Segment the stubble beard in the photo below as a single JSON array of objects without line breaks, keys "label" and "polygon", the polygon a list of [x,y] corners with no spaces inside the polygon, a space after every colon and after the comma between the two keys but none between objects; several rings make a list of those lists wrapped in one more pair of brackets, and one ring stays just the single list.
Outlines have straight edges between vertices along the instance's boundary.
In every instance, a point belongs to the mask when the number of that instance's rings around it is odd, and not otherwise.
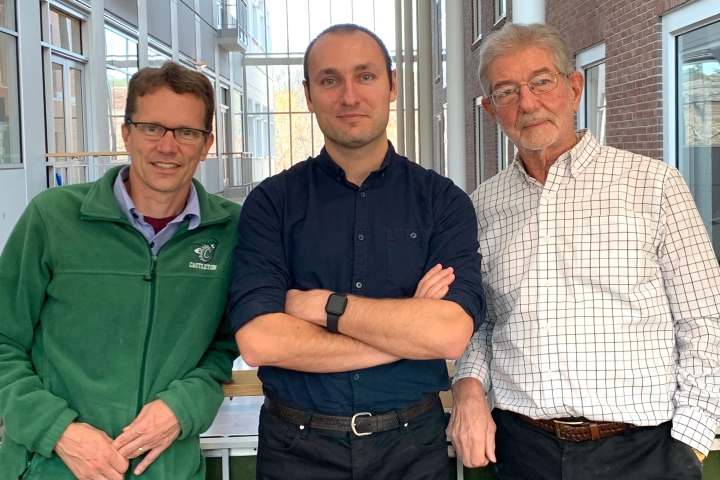
[{"label": "stubble beard", "polygon": [[377,140],[385,134],[387,128],[388,118],[373,123],[369,128],[358,135],[352,135],[330,124],[325,125],[319,124],[321,130],[326,138],[326,142],[331,141],[338,146],[348,149],[358,149],[370,144]]}]

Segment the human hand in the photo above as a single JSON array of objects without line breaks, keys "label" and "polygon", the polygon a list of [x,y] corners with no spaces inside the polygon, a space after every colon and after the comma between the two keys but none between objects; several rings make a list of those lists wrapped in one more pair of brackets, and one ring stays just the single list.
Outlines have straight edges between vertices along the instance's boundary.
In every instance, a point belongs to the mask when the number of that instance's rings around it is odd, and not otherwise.
[{"label": "human hand", "polygon": [[443,269],[441,264],[437,264],[427,272],[419,282],[413,298],[424,298],[441,299],[448,293],[450,284],[455,280],[454,270],[451,266]]},{"label": "human hand", "polygon": [[116,438],[113,445],[125,459],[132,459],[145,454],[145,458],[135,467],[134,474],[139,475],[144,472],[147,468],[181,433],[181,426],[175,415],[165,402],[159,399],[151,402],[144,406],[140,413],[132,423],[123,429],[123,433]]},{"label": "human hand", "polygon": [[104,432],[84,423],[71,423],[64,432],[56,444],[54,450],[74,475],[80,480],[123,480],[123,474],[128,470],[129,463],[116,449],[111,438]]},{"label": "human hand", "polygon": [[296,318],[299,318],[323,327],[327,326],[327,315],[325,309],[329,296],[334,292],[321,289],[316,289],[305,291],[292,289],[287,292],[286,296],[285,313]]},{"label": "human hand", "polygon": [[455,382],[452,388],[453,398],[453,404],[452,413],[447,431],[448,437],[452,442],[458,456],[464,465],[471,468],[484,466],[491,462],[496,462],[495,451],[495,436],[496,426],[491,416],[488,402],[481,382],[473,378],[464,378]]}]

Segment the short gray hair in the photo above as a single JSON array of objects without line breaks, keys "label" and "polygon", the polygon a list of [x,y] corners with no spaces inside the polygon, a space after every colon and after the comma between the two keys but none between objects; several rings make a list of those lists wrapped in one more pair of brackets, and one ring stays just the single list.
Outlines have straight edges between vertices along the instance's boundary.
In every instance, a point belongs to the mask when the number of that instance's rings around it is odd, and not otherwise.
[{"label": "short gray hair", "polygon": [[478,72],[480,83],[485,95],[490,96],[492,86],[489,79],[489,65],[495,60],[505,55],[512,54],[530,47],[536,47],[549,51],[554,57],[554,62],[560,73],[569,74],[575,70],[568,45],[556,29],[544,24],[528,24],[506,23],[502,28],[483,41],[479,52],[480,60]]}]

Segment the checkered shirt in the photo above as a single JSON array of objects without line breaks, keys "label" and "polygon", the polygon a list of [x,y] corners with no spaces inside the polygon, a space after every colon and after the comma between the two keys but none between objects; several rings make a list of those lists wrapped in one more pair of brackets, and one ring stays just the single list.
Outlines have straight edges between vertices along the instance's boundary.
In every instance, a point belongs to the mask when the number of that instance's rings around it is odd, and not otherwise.
[{"label": "checkered shirt", "polygon": [[707,455],[720,417],[720,268],[690,191],[676,169],[662,162],[625,151],[599,145],[590,132],[579,131],[580,142],[551,166],[545,185],[528,176],[518,155],[508,168],[481,185],[472,195],[478,219],[483,281],[488,303],[488,320],[473,337],[464,355],[457,361],[456,379],[473,376],[494,392],[495,406],[539,419],[583,416],[592,420],[622,422],[646,426],[673,420],[672,436]]}]

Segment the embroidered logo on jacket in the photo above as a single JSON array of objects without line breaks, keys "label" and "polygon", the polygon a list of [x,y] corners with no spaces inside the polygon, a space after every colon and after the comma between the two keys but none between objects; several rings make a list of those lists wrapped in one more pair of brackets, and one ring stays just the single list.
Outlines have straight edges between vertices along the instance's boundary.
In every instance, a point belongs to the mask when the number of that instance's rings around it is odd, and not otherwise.
[{"label": "embroidered logo on jacket", "polygon": [[215,238],[209,238],[206,243],[202,244],[193,245],[193,251],[198,257],[201,263],[195,262],[190,262],[188,267],[206,270],[217,270],[217,265],[208,264],[212,261],[218,242]]}]

